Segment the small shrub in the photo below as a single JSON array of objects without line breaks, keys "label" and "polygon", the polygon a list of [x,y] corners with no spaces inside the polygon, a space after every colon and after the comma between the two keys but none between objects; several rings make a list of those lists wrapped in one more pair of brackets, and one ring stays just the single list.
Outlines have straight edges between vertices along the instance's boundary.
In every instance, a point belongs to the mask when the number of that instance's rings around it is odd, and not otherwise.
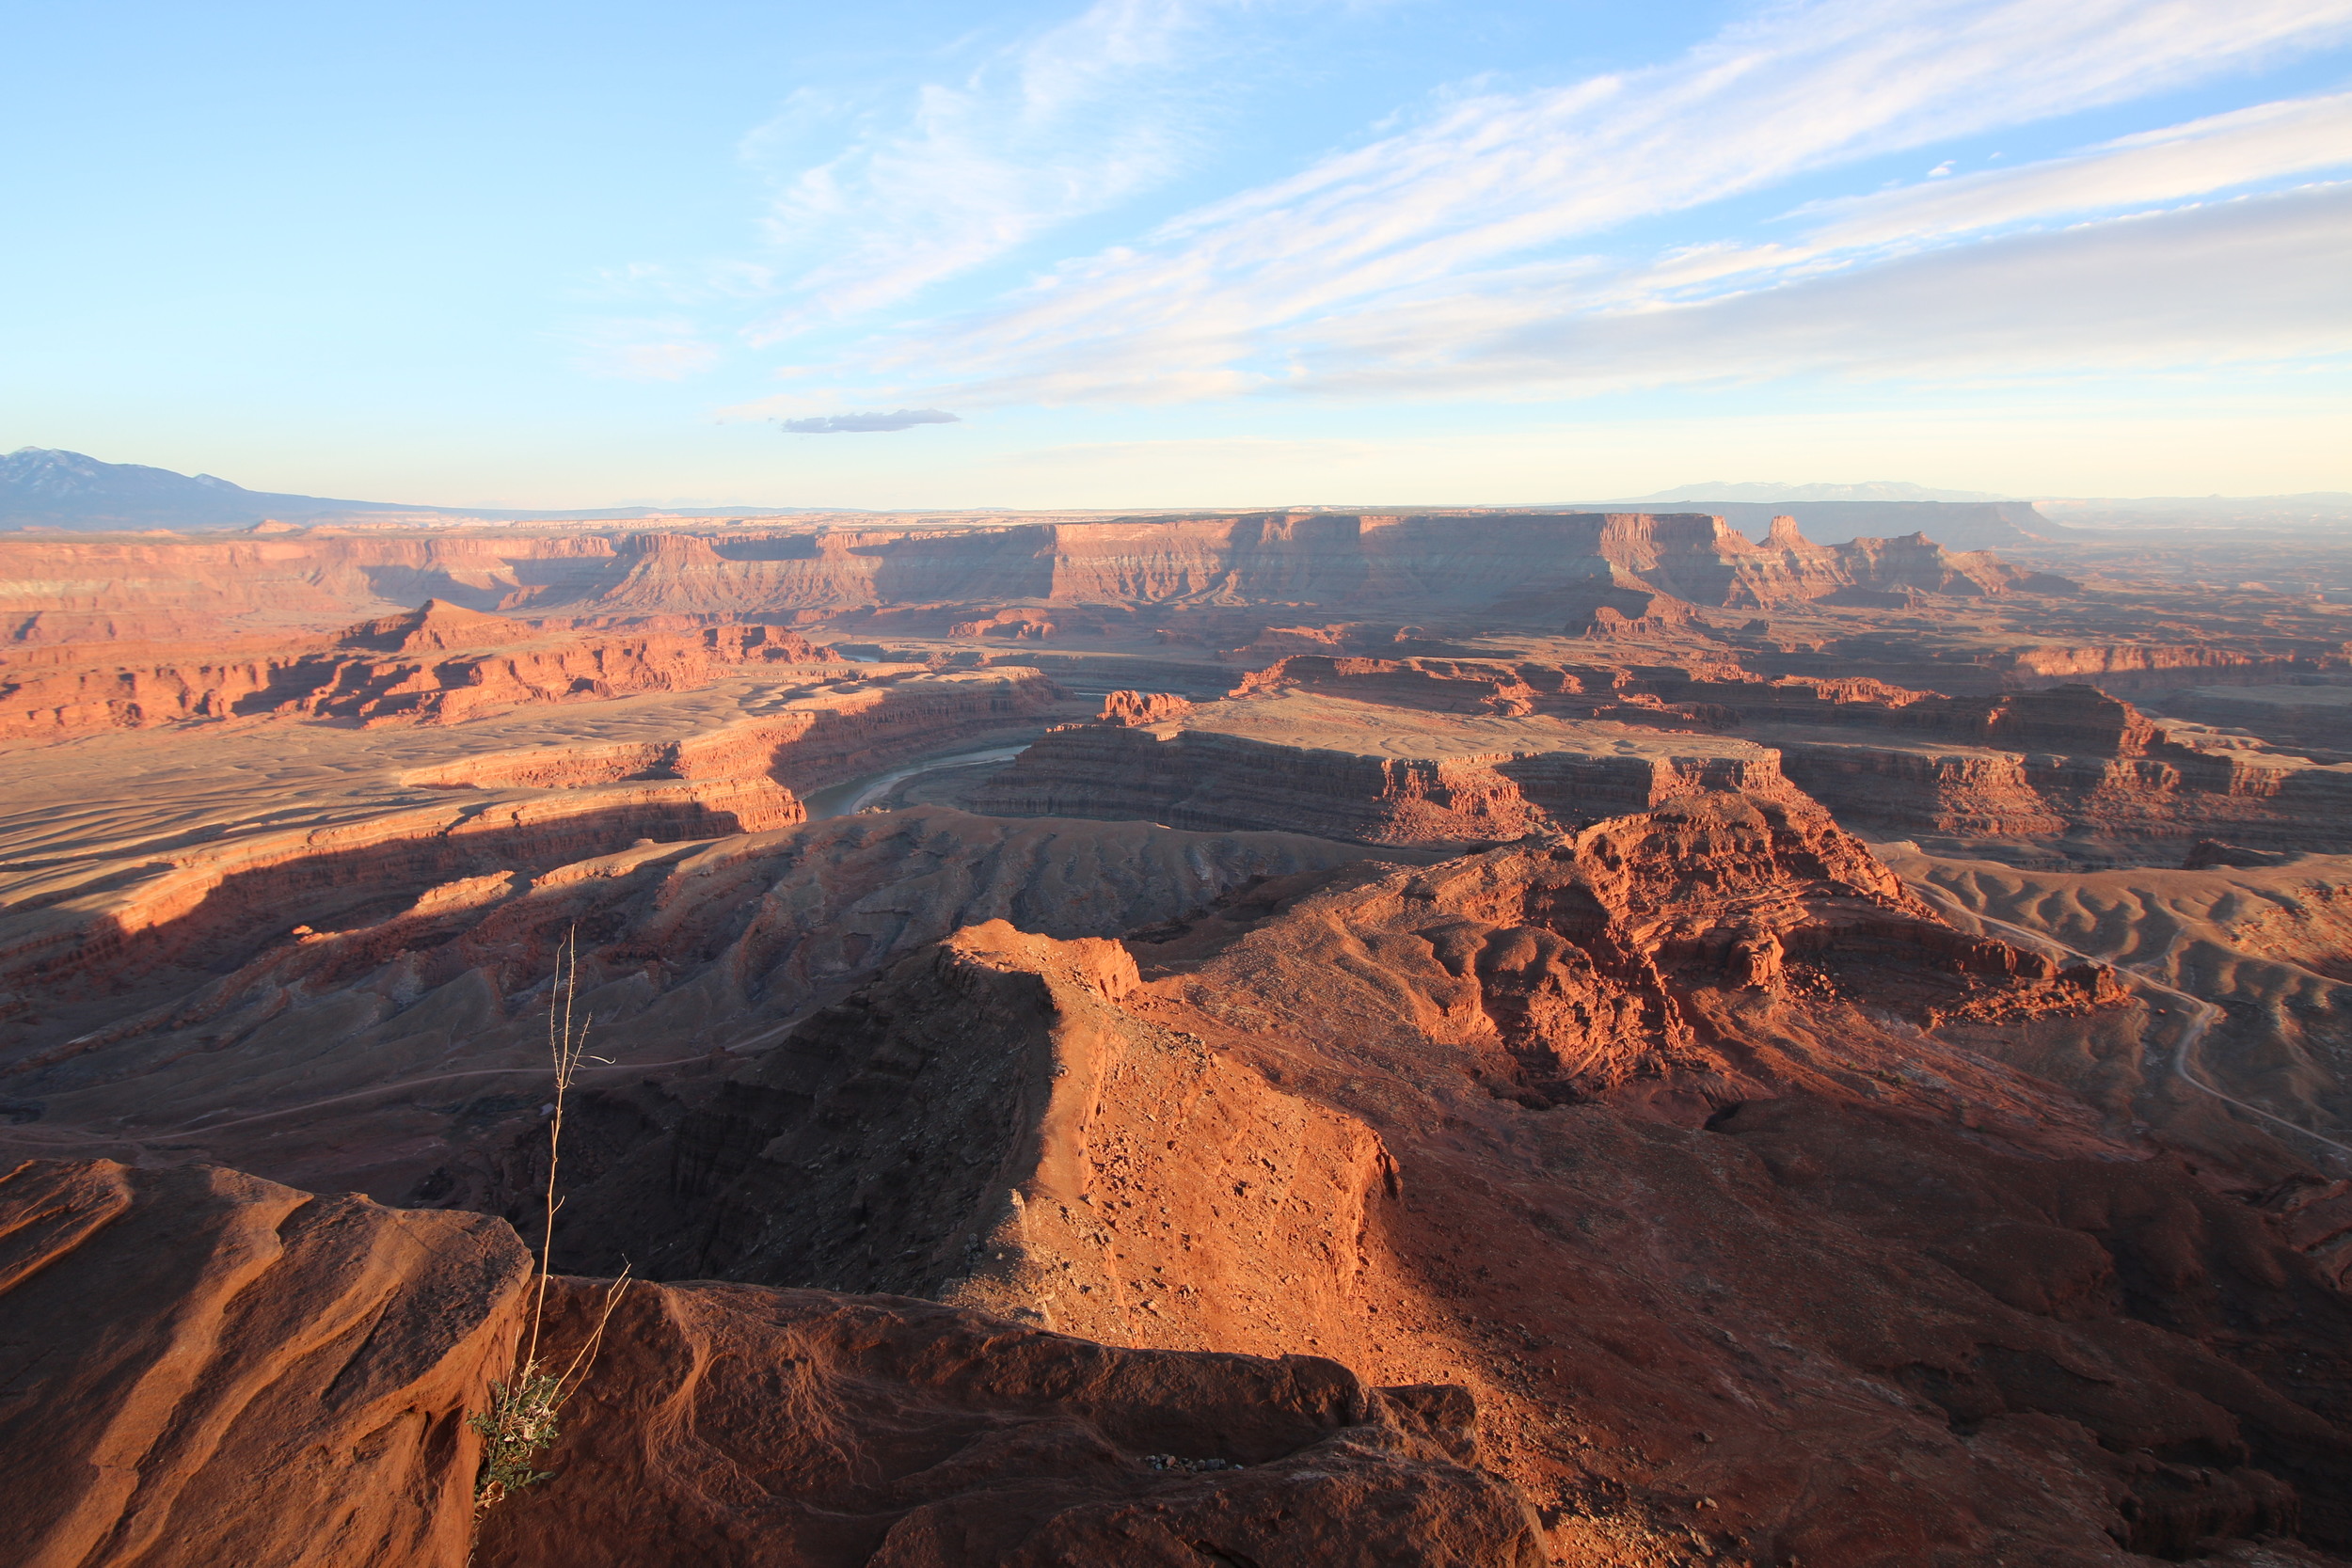
[{"label": "small shrub", "polygon": [[539,1354],[549,1267],[564,1118],[568,1090],[582,1060],[592,1017],[583,1014],[575,1026],[574,1006],[577,985],[577,930],[572,931],[560,950],[549,998],[549,1052],[555,1076],[542,1240],[538,1251],[528,1338],[521,1364],[507,1380],[491,1383],[487,1408],[469,1416],[467,1422],[484,1440],[474,1490],[475,1518],[512,1494],[552,1477],[536,1467],[538,1457],[557,1439],[560,1409],[584,1384],[612,1315],[629,1281],[627,1269],[608,1288],[593,1332],[561,1372],[543,1366]]}]

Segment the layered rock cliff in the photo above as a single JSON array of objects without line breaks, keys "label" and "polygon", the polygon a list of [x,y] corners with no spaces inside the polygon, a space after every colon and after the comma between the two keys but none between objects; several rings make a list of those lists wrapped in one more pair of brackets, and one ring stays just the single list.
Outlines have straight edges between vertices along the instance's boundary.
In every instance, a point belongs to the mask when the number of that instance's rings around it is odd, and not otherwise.
[{"label": "layered rock cliff", "polygon": [[1247,828],[1272,825],[1369,843],[1400,844],[1504,840],[1650,806],[1692,791],[1732,790],[1789,794],[1773,752],[1741,740],[1641,734],[1617,725],[1581,726],[1482,707],[1456,719],[1432,706],[1418,718],[1349,701],[1289,693],[1218,704],[1152,722],[1069,725],[1045,734],[975,798],[979,810],[1020,816],[1077,816],[1146,820],[1187,828]]},{"label": "layered rock cliff", "polygon": [[295,646],[251,657],[218,659],[197,655],[143,668],[104,659],[70,664],[49,662],[0,672],[0,738],[61,738],[92,730],[138,727],[198,719],[282,715],[380,722],[454,722],[514,705],[594,700],[644,691],[691,689],[749,667],[843,665],[841,657],[774,626],[732,625],[685,633],[547,635],[511,620],[430,600],[414,611],[352,626],[326,646]]},{"label": "layered rock cliff", "polygon": [[890,667],[841,671],[839,680],[797,687],[744,716],[674,740],[531,747],[512,752],[480,752],[450,763],[405,770],[403,783],[422,787],[573,787],[626,781],[666,779],[773,778],[804,792],[848,782],[920,752],[948,751],[979,739],[1034,731],[1061,700],[1061,689],[1040,670],[1023,664],[988,669],[938,671]]},{"label": "layered rock cliff", "polygon": [[6,543],[0,549],[14,593],[0,603],[12,641],[218,635],[225,626],[328,626],[392,601],[436,597],[474,610],[581,616],[690,615],[722,620],[879,606],[1251,604],[1472,607],[1564,592],[1594,576],[1625,570],[1653,590],[1691,603],[1738,607],[1818,598],[1850,588],[1997,595],[2029,578],[1987,554],[1954,554],[1920,537],[1819,546],[1790,535],[1760,546],[1708,515],[1470,512],[1417,515],[1267,514],[945,529],[460,534],[421,540],[393,534],[276,540]]},{"label": "layered rock cliff", "polygon": [[[719,1286],[634,1286],[623,1293],[539,1481],[491,1509],[476,1542],[471,1495],[489,1383],[509,1374],[532,1298],[527,1254],[506,1226],[473,1214],[389,1211],[352,1196],[325,1199],[216,1167],[144,1172],[110,1163],[24,1162],[0,1179],[0,1340],[12,1352],[0,1540],[25,1567],[457,1568],[466,1563],[661,1568],[781,1560],[820,1568],[1136,1560],[1137,1553],[1338,1563],[1532,1568],[1542,1560],[1527,1500],[1475,1465],[1474,1410],[1461,1388],[1373,1388],[1333,1361],[1113,1349],[927,1303]],[[580,1354],[609,1288],[604,1281],[555,1280],[538,1349],[560,1367]]]},{"label": "layered rock cliff", "polygon": [[693,840],[768,831],[804,819],[804,808],[793,794],[762,776],[564,789],[528,799],[463,800],[377,813],[334,826],[255,832],[188,847],[139,865],[130,877],[98,879],[52,901],[24,900],[0,916],[0,1018],[12,1022],[66,995],[119,991],[159,969],[232,967],[293,927],[333,924],[424,895],[439,885],[521,879],[636,842]]},{"label": "layered rock cliff", "polygon": [[[567,744],[544,736],[519,750],[475,749],[413,768],[346,774],[331,768],[252,799],[237,797],[168,837],[151,834],[8,865],[0,918],[0,1049],[56,1043],[124,1022],[101,1002],[178,971],[177,995],[201,975],[227,973],[295,927],[370,925],[446,884],[518,885],[555,867],[654,841],[666,844],[771,831],[805,819],[801,792],[846,783],[930,748],[1030,734],[1059,693],[1039,671],[1016,666],[1004,671],[894,671],[803,689],[669,739]],[[261,752],[273,749],[265,732],[250,737]]]},{"label": "layered rock cliff", "polygon": [[[1554,820],[1576,820],[1578,812],[1640,809],[1687,786],[1760,788],[1773,772],[1831,808],[1846,824],[1879,835],[1999,842],[2011,854],[2036,840],[2077,858],[2173,858],[2203,837],[2266,849],[2352,849],[2352,768],[2252,749],[2183,743],[2128,703],[2081,684],[1953,698],[1866,679],[1758,678],[1731,664],[1619,666],[1293,655],[1243,678],[1231,717],[1199,708],[1151,730],[1165,743],[1145,764],[1140,741],[1072,730],[1047,736],[987,797],[994,809],[1145,816],[1209,811],[1221,822],[1323,822],[1329,808],[1305,797],[1325,791],[1355,801],[1345,826],[1318,830],[1378,838],[1381,801],[1413,792],[1390,781],[1390,763],[1338,782],[1285,791],[1277,782],[1304,765],[1263,751],[1220,768],[1185,753],[1232,742],[1194,732],[1244,721],[1255,704],[1288,693],[1343,698],[1357,718],[1357,746],[1367,752],[1410,751],[1418,722],[1396,710],[1510,720],[1532,714],[1609,726],[1572,731],[1587,759],[1576,765],[1492,762]],[[1645,800],[1629,782],[1648,754],[1702,743],[1743,742],[1752,759],[1735,774],[1651,760],[1658,780]],[[1455,838],[1503,837],[1526,817],[1486,808],[1494,832],[1454,823]],[[1416,800],[1464,784],[1434,775]],[[1652,734],[1636,743],[1618,725]],[[1483,765],[1460,758],[1454,773]]]}]

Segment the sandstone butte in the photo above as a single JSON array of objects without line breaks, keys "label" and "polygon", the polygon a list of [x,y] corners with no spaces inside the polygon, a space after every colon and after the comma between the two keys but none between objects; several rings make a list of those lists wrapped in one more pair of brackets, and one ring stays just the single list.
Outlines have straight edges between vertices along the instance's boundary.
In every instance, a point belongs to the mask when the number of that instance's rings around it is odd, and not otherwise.
[{"label": "sandstone butte", "polygon": [[[2293,1565],[2352,1563],[2352,812],[2346,613],[2322,598],[2194,581],[2200,545],[2034,544],[2016,561],[1901,537],[1817,546],[1783,517],[1755,541],[1708,515],[1489,511],[420,531],[321,527],[248,537],[8,539],[0,657],[0,1403],[4,1560],[48,1565],[1285,1564]],[[543,1343],[568,1356],[626,1263],[630,1278],[537,1483],[473,1517],[478,1412],[519,1354],[539,1244],[552,1252]],[[548,1013],[569,942],[595,1051],[567,1101],[558,1223],[544,1236]],[[2243,573],[2328,582],[2352,561],[2279,544]]]}]

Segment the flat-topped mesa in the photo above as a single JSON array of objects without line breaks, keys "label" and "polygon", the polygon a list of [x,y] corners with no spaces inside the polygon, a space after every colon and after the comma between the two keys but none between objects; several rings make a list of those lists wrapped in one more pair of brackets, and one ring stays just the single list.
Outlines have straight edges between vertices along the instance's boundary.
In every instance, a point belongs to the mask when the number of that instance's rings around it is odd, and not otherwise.
[{"label": "flat-topped mesa", "polygon": [[1755,731],[1762,736],[1777,726],[1836,727],[1925,734],[2018,752],[2131,758],[2158,753],[2186,759],[2192,754],[2169,743],[2159,726],[2127,703],[2084,684],[1953,698],[1865,677],[1756,676],[1726,660],[1685,657],[1676,664],[1600,665],[1413,657],[1392,658],[1300,654],[1285,657],[1243,677],[1229,695],[1242,699],[1294,689],[1435,712],[1515,714],[1537,712],[1564,719],[1609,719],[1668,731]]},{"label": "flat-topped mesa", "polygon": [[1422,658],[1394,658],[1292,655],[1244,676],[1228,695],[1239,699],[1288,690],[1319,691],[1362,701],[1439,712],[1519,714],[1533,711],[1541,695],[1521,672],[1500,662]]},{"label": "flat-topped mesa", "polygon": [[[1655,803],[1689,789],[1796,787],[1870,832],[1941,840],[1974,835],[2019,849],[2033,842],[2093,860],[2176,857],[2203,836],[2270,848],[2352,848],[2352,769],[2248,751],[2224,752],[2181,744],[2127,703],[2083,685],[1953,698],[1866,679],[1756,678],[1726,663],[1629,667],[1496,660],[1292,656],[1243,677],[1228,703],[1197,709],[1169,725],[1141,724],[1163,743],[1050,735],[995,784],[992,809],[1292,828],[1382,842],[1490,840]],[[1576,768],[1520,752],[1577,752]],[[1283,714],[1298,716],[1297,734],[1279,733]],[[1463,743],[1480,726],[1492,739]]]},{"label": "flat-topped mesa", "polygon": [[1004,605],[1105,607],[1292,605],[1424,617],[1436,610],[1477,609],[1558,591],[1619,566],[1658,591],[1697,605],[1747,606],[1818,598],[1850,587],[1979,595],[2035,586],[2026,575],[1988,555],[1951,553],[1920,537],[1815,546],[1788,534],[1756,546],[1710,514],[1456,512],[1398,515],[1290,513],[907,530],[635,531],[564,536],[312,536],[127,543],[0,542],[0,618],[17,641],[207,636],[233,629],[327,630],[396,596],[539,616],[692,615],[720,621],[910,605],[943,606],[942,626],[984,619]]},{"label": "flat-topped mesa", "polygon": [[[1458,685],[1468,705],[1453,713],[1435,705],[1403,709],[1289,689],[1202,706],[1163,721],[1132,725],[1086,724],[1049,731],[977,797],[976,809],[1003,815],[1094,816],[1202,829],[1277,828],[1375,844],[1483,844],[1556,831],[1696,792],[1737,790],[1797,800],[1772,751],[1740,739],[1638,731],[1617,723],[1582,723],[1525,713],[1509,702],[1488,705],[1480,682]],[[1422,673],[1405,667],[1385,673],[1411,682]]]}]

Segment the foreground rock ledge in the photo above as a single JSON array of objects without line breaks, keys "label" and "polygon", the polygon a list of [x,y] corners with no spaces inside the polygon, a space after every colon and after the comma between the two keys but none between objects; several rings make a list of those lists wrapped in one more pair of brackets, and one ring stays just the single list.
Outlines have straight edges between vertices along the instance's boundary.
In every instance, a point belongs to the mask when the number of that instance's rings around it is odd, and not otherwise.
[{"label": "foreground rock ledge", "polygon": [[[1542,1560],[1532,1513],[1515,1488],[1475,1468],[1474,1409],[1458,1387],[1372,1389],[1331,1360],[1109,1348],[926,1302],[741,1285],[635,1286],[614,1317],[596,1372],[547,1462],[557,1477],[491,1513],[474,1559],[487,1568],[844,1565],[1267,1563],[1532,1567]],[[0,1558],[29,1567],[456,1568],[468,1560],[469,1496],[478,1446],[463,1418],[509,1366],[527,1292],[529,1257],[503,1223],[466,1212],[394,1211],[354,1196],[318,1197],[216,1166],[145,1171],[107,1162],[29,1162],[0,1178]],[[593,1316],[602,1282],[558,1280],[549,1297],[556,1355],[564,1358]]]}]

